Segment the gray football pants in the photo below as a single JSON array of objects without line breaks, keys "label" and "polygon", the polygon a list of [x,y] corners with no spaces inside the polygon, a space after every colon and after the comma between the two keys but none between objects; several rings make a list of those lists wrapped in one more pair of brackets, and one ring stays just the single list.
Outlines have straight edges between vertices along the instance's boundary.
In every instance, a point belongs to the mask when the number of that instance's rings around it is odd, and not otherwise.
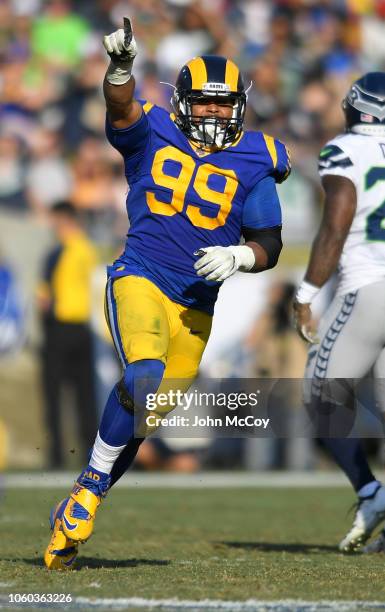
[{"label": "gray football pants", "polygon": [[[354,292],[341,296],[336,296],[320,322],[318,333],[320,343],[309,348],[308,361],[305,373],[305,379],[311,379],[311,385],[305,385],[305,400],[308,401],[310,388],[313,395],[320,395],[320,390],[325,388],[325,382],[331,379],[361,379],[371,372],[376,380],[375,387],[375,393],[377,401],[383,412],[385,412],[385,279],[378,282],[365,286]],[[337,403],[345,401],[344,394],[340,387],[336,397]]]}]

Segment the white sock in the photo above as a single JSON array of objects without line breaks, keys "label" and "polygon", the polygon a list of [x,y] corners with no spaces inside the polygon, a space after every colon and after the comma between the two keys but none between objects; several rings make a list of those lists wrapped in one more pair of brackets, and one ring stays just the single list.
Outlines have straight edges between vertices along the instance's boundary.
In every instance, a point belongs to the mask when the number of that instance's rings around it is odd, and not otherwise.
[{"label": "white sock", "polygon": [[358,495],[360,498],[369,497],[374,494],[374,493],[378,487],[381,483],[379,481],[375,480],[365,485],[358,491]]},{"label": "white sock", "polygon": [[93,448],[91,458],[89,462],[90,466],[103,473],[110,474],[110,473],[115,462],[126,445],[115,447],[117,446],[111,446],[103,441],[98,432]]}]

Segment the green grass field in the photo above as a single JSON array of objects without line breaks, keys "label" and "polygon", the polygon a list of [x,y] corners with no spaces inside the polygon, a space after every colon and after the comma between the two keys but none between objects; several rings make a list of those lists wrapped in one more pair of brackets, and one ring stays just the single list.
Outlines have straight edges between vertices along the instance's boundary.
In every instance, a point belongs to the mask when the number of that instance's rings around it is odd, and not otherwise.
[{"label": "green grass field", "polygon": [[166,598],[244,600],[250,598],[269,600],[293,598],[310,600],[333,599],[385,600],[385,555],[342,555],[336,551],[336,543],[350,525],[352,517],[345,514],[354,497],[348,489],[257,489],[180,490],[170,489],[120,489],[113,491],[100,509],[93,538],[80,550],[79,570],[68,573],[47,572],[42,563],[42,554],[48,540],[48,510],[53,503],[62,497],[64,492],[59,490],[9,490],[0,506],[0,594],[38,592],[70,593],[75,596]]}]

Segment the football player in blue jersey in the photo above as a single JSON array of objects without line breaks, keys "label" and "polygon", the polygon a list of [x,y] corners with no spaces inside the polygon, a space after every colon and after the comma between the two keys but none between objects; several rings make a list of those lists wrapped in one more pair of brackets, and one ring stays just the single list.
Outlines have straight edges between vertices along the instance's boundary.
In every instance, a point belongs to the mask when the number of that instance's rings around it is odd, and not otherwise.
[{"label": "football player in blue jersey", "polygon": [[45,564],[51,569],[73,568],[79,543],[90,538],[97,508],[109,489],[132,463],[142,439],[135,434],[134,408],[144,404],[147,393],[156,393],[166,380],[179,380],[178,387],[184,392],[196,375],[203,351],[209,337],[214,306],[221,283],[236,272],[260,272],[276,265],[281,249],[281,211],[275,184],[286,179],[290,171],[289,154],[282,143],[262,133],[243,130],[247,93],[239,70],[231,60],[216,56],[195,57],[183,67],[177,79],[172,99],[174,114],[134,97],[135,85],[132,68],[137,49],[129,19],[123,28],[104,38],[104,45],[111,60],[103,83],[107,109],[106,132],[108,140],[123,156],[125,173],[130,188],[127,200],[127,209],[130,225],[124,252],[109,269],[106,296],[106,316],[123,369],[123,377],[110,393],[88,465],[80,475],[69,497],[60,502],[51,514],[52,537],[45,554]]}]

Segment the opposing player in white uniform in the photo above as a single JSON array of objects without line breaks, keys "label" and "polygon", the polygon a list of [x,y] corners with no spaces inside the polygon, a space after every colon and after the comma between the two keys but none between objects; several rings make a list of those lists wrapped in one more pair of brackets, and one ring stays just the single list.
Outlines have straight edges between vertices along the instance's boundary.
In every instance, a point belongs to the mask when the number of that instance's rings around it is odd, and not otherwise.
[{"label": "opposing player in white uniform", "polygon": [[[358,550],[385,516],[385,488],[372,474],[359,439],[347,438],[354,418],[354,379],[362,378],[372,371],[379,382],[385,376],[385,72],[375,72],[367,74],[353,84],[343,103],[346,122],[346,132],[327,143],[320,153],[319,170],[325,194],[325,206],[320,228],[314,242],[305,278],[297,292],[294,307],[297,328],[301,336],[311,344],[305,378],[312,379],[305,394],[317,426],[319,437],[349,478],[358,495],[358,504],[353,526],[340,543],[340,550],[347,552]],[[321,321],[317,336],[311,321],[311,301],[338,266],[339,282],[335,298]],[[379,542],[366,546],[366,552],[379,547]]]}]

